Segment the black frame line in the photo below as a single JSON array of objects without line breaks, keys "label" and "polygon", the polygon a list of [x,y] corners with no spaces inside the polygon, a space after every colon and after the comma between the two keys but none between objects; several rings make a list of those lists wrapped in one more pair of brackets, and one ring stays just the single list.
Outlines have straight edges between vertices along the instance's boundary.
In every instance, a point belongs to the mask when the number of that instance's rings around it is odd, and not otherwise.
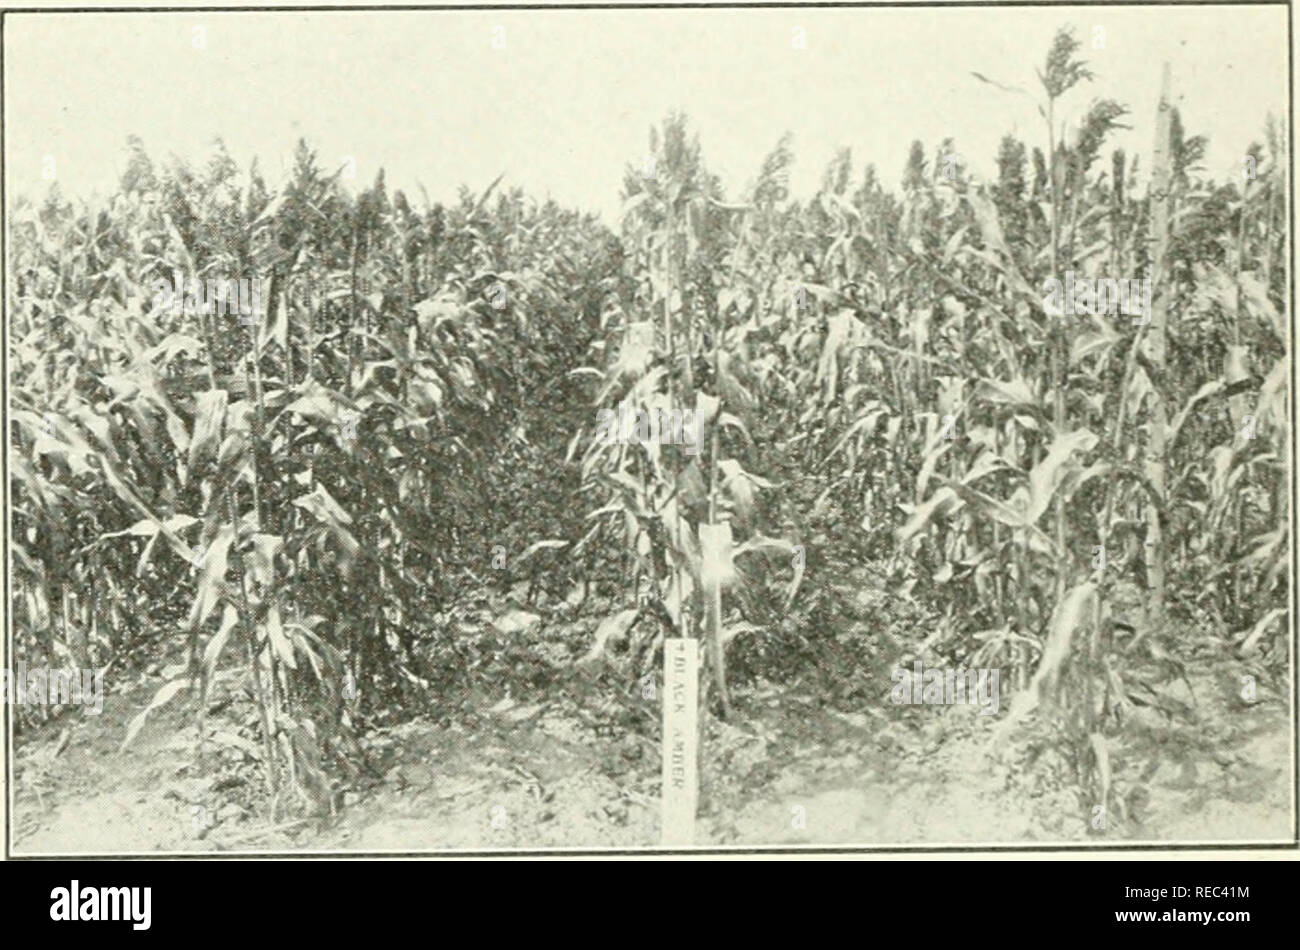
[{"label": "black frame line", "polygon": [[[268,6],[0,7],[0,201],[4,226],[0,228],[0,296],[5,313],[0,323],[0,407],[7,425],[9,415],[8,258],[8,219],[5,135],[5,20],[11,15],[257,13],[340,13],[709,10],[908,9],[1154,7],[1287,7],[1288,148],[1291,156],[1288,180],[1290,378],[1288,384],[1290,400],[1291,550],[1290,594],[1292,715],[1300,708],[1300,677],[1297,673],[1297,571],[1296,504],[1297,488],[1296,441],[1297,407],[1296,378],[1295,171],[1294,20],[1291,0],[986,0],[948,0],[784,3],[761,0],[757,2],[685,3],[559,3],[411,5],[376,4]],[[1287,849],[1300,852],[1300,767],[1292,770],[1292,839],[1276,843],[1187,843],[1043,845],[1021,844],[959,845],[782,846],[669,848],[649,846],[637,848],[506,849],[397,851],[272,851],[17,855],[12,850],[13,791],[10,704],[3,703],[6,798],[2,859],[31,862],[82,860],[101,861],[403,860],[528,856],[547,857],[623,856],[628,857],[811,855],[871,856],[876,854],[924,857],[949,854],[1069,854],[1074,856],[1148,852],[1261,852]],[[11,544],[9,458],[6,424],[6,444],[0,464],[3,480],[0,501],[3,505],[4,616],[9,617]],[[1300,764],[1300,729],[1292,719],[1292,766]],[[11,646],[10,624],[6,621],[1,655],[7,666]]]},{"label": "black frame line", "polygon": [[955,8],[1111,7],[1290,6],[1289,0],[916,0],[881,0],[877,2],[848,2],[844,0],[812,0],[808,2],[772,2],[768,0],[745,2],[666,3],[646,2],[612,3],[555,3],[452,4],[440,5],[418,4],[376,4],[265,6],[252,5],[230,6],[203,5],[170,7],[166,6],[102,7],[13,7],[3,9],[7,13],[180,13],[203,12],[443,12],[538,11],[728,9],[855,9],[888,8],[904,9]]}]

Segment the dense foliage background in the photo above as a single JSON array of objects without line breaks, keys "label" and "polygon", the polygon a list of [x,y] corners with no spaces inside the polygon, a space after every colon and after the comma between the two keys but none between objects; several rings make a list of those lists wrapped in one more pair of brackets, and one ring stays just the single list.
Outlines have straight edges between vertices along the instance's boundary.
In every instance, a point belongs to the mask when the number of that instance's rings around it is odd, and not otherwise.
[{"label": "dense foliage background", "polygon": [[[746,195],[725,196],[681,115],[651,132],[650,161],[628,166],[621,229],[497,188],[418,208],[382,180],[354,194],[301,144],[292,180],[273,195],[255,167],[244,175],[219,148],[205,169],[154,165],[138,141],[117,194],[101,205],[17,201],[9,224],[10,455],[16,657],[33,664],[109,667],[119,677],[162,656],[172,663],[152,706],[190,696],[199,724],[197,754],[254,757],[274,809],[330,809],[336,782],[359,769],[358,733],[433,708],[458,679],[516,677],[544,687],[571,666],[609,691],[636,691],[656,669],[664,635],[701,636],[709,646],[710,709],[743,718],[745,689],[759,680],[818,683],[837,704],[886,704],[889,666],[925,662],[1000,668],[1015,702],[999,728],[1059,754],[1088,800],[1125,812],[1131,794],[1115,763],[1132,731],[1198,721],[1186,664],[1220,658],[1285,675],[1290,546],[1285,132],[1275,127],[1242,154],[1242,177],[1211,182],[1197,165],[1205,145],[1166,103],[1154,122],[1151,168],[1105,144],[1108,132],[1133,118],[1121,103],[1086,101],[1087,69],[1070,34],[1060,33],[1041,72],[1042,141],[1002,140],[996,181],[976,181],[947,141],[932,152],[913,142],[897,192],[842,152],[809,202],[788,197],[789,137],[760,162]],[[1153,281],[1152,317],[1049,312],[1044,282],[1075,276]],[[704,450],[593,439],[598,408],[696,409]],[[157,307],[155,288],[182,277],[264,280],[262,319]],[[847,644],[837,632],[866,617],[869,631]],[[231,701],[248,715],[206,724]],[[20,729],[45,711],[19,707]]]}]

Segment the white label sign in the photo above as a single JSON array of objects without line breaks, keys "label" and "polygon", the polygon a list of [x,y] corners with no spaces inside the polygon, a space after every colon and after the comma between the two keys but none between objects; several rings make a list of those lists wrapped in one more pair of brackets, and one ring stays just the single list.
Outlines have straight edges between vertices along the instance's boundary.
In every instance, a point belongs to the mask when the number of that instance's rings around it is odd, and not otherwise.
[{"label": "white label sign", "polygon": [[697,798],[697,740],[699,639],[672,638],[664,640],[664,667],[661,842],[666,846],[693,845]]}]

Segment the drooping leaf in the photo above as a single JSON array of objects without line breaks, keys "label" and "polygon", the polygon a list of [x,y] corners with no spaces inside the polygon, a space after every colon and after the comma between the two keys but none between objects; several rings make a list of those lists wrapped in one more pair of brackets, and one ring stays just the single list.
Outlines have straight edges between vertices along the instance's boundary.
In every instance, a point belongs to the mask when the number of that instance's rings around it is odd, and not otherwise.
[{"label": "drooping leaf", "polygon": [[598,626],[593,644],[590,650],[579,662],[588,663],[603,657],[611,646],[624,641],[629,630],[640,613],[639,609],[630,608],[606,617]]},{"label": "drooping leaf", "polygon": [[218,631],[206,644],[202,661],[205,676],[210,680],[216,671],[218,663],[228,641],[230,633],[239,621],[238,612],[233,605],[228,604],[224,607],[222,617]]},{"label": "drooping leaf", "polygon": [[1009,380],[980,379],[975,392],[976,397],[993,405],[1010,405],[1033,409],[1037,409],[1037,399],[1026,381],[1020,378]]},{"label": "drooping leaf", "polygon": [[234,538],[234,529],[229,525],[223,525],[212,540],[201,551],[200,571],[196,592],[188,622],[191,629],[201,625],[224,596],[228,596],[225,576],[227,572],[229,550]]},{"label": "drooping leaf", "polygon": [[318,483],[315,489],[311,492],[294,499],[292,503],[309,512],[321,522],[331,526],[352,525],[352,518],[338,503],[326,489],[323,484]]},{"label": "drooping leaf", "polygon": [[192,474],[198,465],[205,459],[216,457],[216,450],[221,441],[229,393],[223,389],[212,389],[198,394],[194,430],[189,447],[188,469]]},{"label": "drooping leaf", "polygon": [[149,713],[165,704],[176,695],[191,685],[191,681],[187,678],[180,678],[169,681],[158,690],[146,708],[131,720],[128,726],[125,738],[118,751],[123,753],[143,727]]},{"label": "drooping leaf", "polygon": [[1029,686],[1015,697],[1010,715],[998,729],[999,736],[1005,736],[1030,713],[1045,701],[1054,702],[1056,686],[1074,645],[1076,634],[1091,622],[1091,609],[1097,586],[1091,581],[1085,581],[1071,588],[1056,606],[1050,621],[1041,656]]},{"label": "drooping leaf", "polygon": [[927,500],[913,509],[907,521],[896,532],[897,540],[901,545],[926,528],[932,519],[937,515],[945,513],[960,505],[960,500],[953,488],[941,487]]},{"label": "drooping leaf", "polygon": [[1095,447],[1098,437],[1088,429],[1079,429],[1056,436],[1042,461],[1031,470],[1029,477],[1030,489],[1029,506],[1026,517],[1031,524],[1036,523],[1046,510],[1065,472],[1065,467],[1071,463],[1076,453],[1087,453]]},{"label": "drooping leaf", "polygon": [[296,669],[297,665],[291,640],[286,636],[278,604],[273,604],[268,608],[265,627],[271,649],[275,656],[292,669]]}]

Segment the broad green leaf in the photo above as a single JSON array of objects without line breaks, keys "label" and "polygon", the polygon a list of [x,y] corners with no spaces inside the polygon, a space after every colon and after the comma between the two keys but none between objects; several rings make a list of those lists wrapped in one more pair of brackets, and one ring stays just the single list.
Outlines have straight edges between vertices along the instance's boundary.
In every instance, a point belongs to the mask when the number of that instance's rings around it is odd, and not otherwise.
[{"label": "broad green leaf", "polygon": [[975,393],[976,397],[994,405],[1011,405],[1037,409],[1037,399],[1026,381],[1018,377],[1011,380],[979,379]]},{"label": "broad green leaf", "polygon": [[1071,588],[1054,609],[1040,659],[1028,688],[1016,696],[1011,713],[998,730],[999,735],[1005,735],[1045,700],[1055,701],[1056,687],[1073,646],[1076,633],[1092,622],[1092,606],[1097,587],[1090,581],[1085,581]]},{"label": "broad green leaf", "polygon": [[1071,348],[1069,356],[1069,365],[1073,368],[1090,356],[1107,353],[1123,338],[1106,321],[1094,320],[1090,328],[1079,334],[1071,341]]},{"label": "broad green leaf", "polygon": [[1170,424],[1166,440],[1166,447],[1167,453],[1176,444],[1178,436],[1187,420],[1197,405],[1206,399],[1224,390],[1225,384],[1223,378],[1204,383],[1197,391],[1183,406]]},{"label": "broad green leaf", "polygon": [[293,500],[293,504],[311,513],[319,521],[332,527],[340,525],[352,525],[352,517],[339,505],[322,484],[318,484],[313,492],[303,495]]},{"label": "broad green leaf", "polygon": [[278,605],[273,604],[268,608],[265,627],[273,653],[291,669],[296,669],[297,665],[292,644],[285,633]]},{"label": "broad green leaf", "polygon": [[1240,641],[1237,650],[1239,656],[1244,656],[1253,650],[1261,638],[1274,624],[1277,620],[1286,616],[1286,610],[1282,608],[1274,608],[1261,617],[1251,629],[1240,637]]},{"label": "broad green leaf", "polygon": [[589,651],[579,662],[589,663],[604,656],[609,647],[624,641],[629,630],[640,613],[638,608],[630,608],[606,617],[597,628],[593,645]]},{"label": "broad green leaf", "polygon": [[205,676],[210,680],[216,671],[218,663],[228,641],[230,633],[239,621],[238,613],[234,606],[226,604],[224,608],[221,622],[218,631],[206,644],[202,661]]},{"label": "broad green leaf", "polygon": [[191,629],[201,625],[224,596],[229,596],[225,578],[227,570],[229,549],[234,539],[234,529],[229,525],[223,525],[212,540],[203,548],[201,566],[196,592],[188,622]]},{"label": "broad green leaf", "polygon": [[125,738],[118,751],[123,753],[131,742],[143,727],[149,713],[165,704],[177,694],[191,685],[191,681],[185,677],[169,681],[161,687],[145,709],[131,720],[128,726]]},{"label": "broad green leaf", "polygon": [[544,550],[554,550],[563,548],[567,546],[569,542],[563,540],[553,539],[548,539],[536,542],[529,546],[517,559],[516,563],[525,562],[538,552]]},{"label": "broad green leaf", "polygon": [[212,389],[198,394],[196,398],[196,409],[194,429],[189,448],[188,468],[191,474],[205,458],[216,458],[216,451],[222,437],[227,403],[229,394],[225,389]]},{"label": "broad green leaf", "polygon": [[1046,510],[1064,474],[1063,469],[1071,463],[1075,453],[1092,451],[1099,438],[1088,429],[1080,429],[1056,436],[1044,458],[1029,474],[1030,491],[1029,506],[1026,517],[1030,524],[1035,524]]},{"label": "broad green leaf", "polygon": [[137,522],[130,527],[121,531],[106,533],[100,537],[105,538],[117,537],[127,535],[142,537],[152,537],[165,528],[175,532],[179,532],[197,523],[199,519],[183,514],[177,514],[160,522],[150,519],[144,519]]},{"label": "broad green leaf", "polygon": [[253,580],[262,585],[264,589],[270,589],[275,583],[275,558],[284,548],[283,538],[277,535],[258,533],[253,535],[251,540],[252,546],[246,565],[247,575]]},{"label": "broad green leaf", "polygon": [[941,487],[926,501],[913,509],[909,518],[895,533],[899,544],[904,543],[925,528],[936,515],[945,513],[960,505],[960,500],[953,488]]},{"label": "broad green leaf", "polygon": [[872,401],[865,406],[858,418],[849,426],[843,435],[823,460],[819,468],[827,465],[855,436],[864,431],[870,432],[881,417],[887,415],[889,410],[878,401]]}]

